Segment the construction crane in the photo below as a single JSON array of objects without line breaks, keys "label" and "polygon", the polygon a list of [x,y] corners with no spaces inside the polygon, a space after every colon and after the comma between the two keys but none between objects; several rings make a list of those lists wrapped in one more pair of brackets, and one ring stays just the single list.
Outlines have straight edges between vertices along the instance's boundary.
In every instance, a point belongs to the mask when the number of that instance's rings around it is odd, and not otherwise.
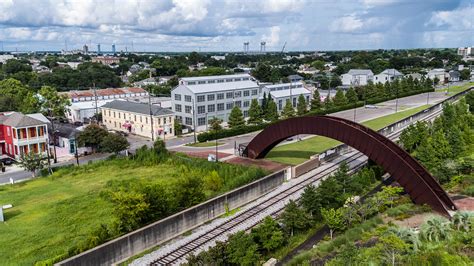
[{"label": "construction crane", "polygon": [[286,40],[282,48],[281,53],[282,55],[286,46],[287,43]]}]

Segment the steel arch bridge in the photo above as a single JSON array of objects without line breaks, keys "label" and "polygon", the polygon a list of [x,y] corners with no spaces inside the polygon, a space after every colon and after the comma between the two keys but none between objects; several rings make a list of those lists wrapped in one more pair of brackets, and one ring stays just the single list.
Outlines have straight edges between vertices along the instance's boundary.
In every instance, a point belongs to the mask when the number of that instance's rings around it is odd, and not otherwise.
[{"label": "steel arch bridge", "polygon": [[414,202],[418,204],[428,204],[434,210],[446,216],[450,216],[449,211],[453,211],[457,209],[454,203],[445,191],[430,173],[417,161],[408,153],[386,137],[366,127],[352,121],[340,118],[329,116],[307,116],[287,119],[269,126],[256,136],[247,146],[243,152],[244,156],[255,159],[263,158],[269,151],[279,143],[289,137],[301,134],[308,134],[325,136],[342,142],[358,150],[379,165],[387,172],[392,175],[397,182],[404,188]]}]

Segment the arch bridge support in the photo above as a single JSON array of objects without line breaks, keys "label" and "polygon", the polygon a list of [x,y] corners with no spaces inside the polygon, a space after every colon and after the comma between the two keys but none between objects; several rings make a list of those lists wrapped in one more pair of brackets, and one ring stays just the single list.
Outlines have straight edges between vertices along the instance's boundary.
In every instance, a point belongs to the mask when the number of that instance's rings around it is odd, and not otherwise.
[{"label": "arch bridge support", "polygon": [[308,116],[287,119],[269,126],[256,136],[247,146],[243,153],[246,156],[253,159],[264,158],[267,153],[279,143],[289,137],[301,134],[308,134],[319,135],[331,138],[347,144],[360,151],[383,168],[387,172],[392,175],[397,182],[404,188],[414,202],[418,204],[428,204],[434,210],[446,216],[450,216],[449,211],[457,210],[455,204],[441,186],[429,172],[416,160],[412,156],[389,139],[373,130],[352,121],[340,118],[328,116]]}]

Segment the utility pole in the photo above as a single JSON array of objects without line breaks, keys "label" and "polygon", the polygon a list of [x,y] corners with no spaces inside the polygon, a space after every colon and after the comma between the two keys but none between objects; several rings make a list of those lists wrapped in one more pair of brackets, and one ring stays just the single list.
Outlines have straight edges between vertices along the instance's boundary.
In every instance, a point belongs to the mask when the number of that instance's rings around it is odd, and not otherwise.
[{"label": "utility pole", "polygon": [[[151,136],[153,143],[154,141],[154,135],[153,118],[153,114],[151,102],[151,93],[149,90],[148,95],[148,102],[149,108],[150,120]],[[141,84],[140,87],[141,89]]]},{"label": "utility pole", "polygon": [[98,105],[97,96],[97,92],[95,84],[95,82],[93,82],[94,99],[95,105],[95,115],[97,122],[97,124],[99,124],[98,113]]},{"label": "utility pole", "polygon": [[195,112],[194,99],[192,99],[192,117],[193,115],[192,119],[193,125],[194,143],[198,142],[197,141],[196,130],[196,123],[195,119],[196,117]]},{"label": "utility pole", "polygon": [[53,142],[54,158],[54,163],[57,163],[56,146],[55,145],[56,137],[56,133],[54,125],[54,117],[52,115],[52,111],[51,106],[48,111],[51,118],[52,133],[53,138]]},{"label": "utility pole", "polygon": [[[398,96],[399,86],[397,86],[396,91],[396,100],[395,113],[399,112],[398,111]],[[393,71],[393,77],[395,80],[395,69],[391,70]]]},{"label": "utility pole", "polygon": [[77,166],[79,166],[79,160],[78,149],[77,134],[76,135],[74,139],[75,153],[75,155]]}]

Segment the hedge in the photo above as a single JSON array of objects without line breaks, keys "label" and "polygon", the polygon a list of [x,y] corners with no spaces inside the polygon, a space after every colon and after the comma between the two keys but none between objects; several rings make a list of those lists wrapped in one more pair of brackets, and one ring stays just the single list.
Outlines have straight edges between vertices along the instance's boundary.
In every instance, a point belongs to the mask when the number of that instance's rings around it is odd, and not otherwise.
[{"label": "hedge", "polygon": [[[197,138],[199,142],[204,142],[212,140],[225,138],[244,134],[264,129],[272,123],[263,123],[256,125],[248,125],[236,128],[222,129],[216,132],[205,132],[198,135]],[[305,115],[324,115],[338,112],[354,108],[355,107],[360,107],[364,106],[364,101],[359,101],[355,104],[351,103],[343,106],[334,107],[330,109],[326,110],[322,109],[322,110],[313,111],[307,112],[309,113]],[[387,97],[374,98],[366,100],[366,104],[373,104],[382,102],[392,100],[397,98],[396,96],[389,96]],[[435,90],[432,88],[425,89],[411,92],[399,93],[398,98],[400,98],[418,94],[428,92],[432,92]]]}]

